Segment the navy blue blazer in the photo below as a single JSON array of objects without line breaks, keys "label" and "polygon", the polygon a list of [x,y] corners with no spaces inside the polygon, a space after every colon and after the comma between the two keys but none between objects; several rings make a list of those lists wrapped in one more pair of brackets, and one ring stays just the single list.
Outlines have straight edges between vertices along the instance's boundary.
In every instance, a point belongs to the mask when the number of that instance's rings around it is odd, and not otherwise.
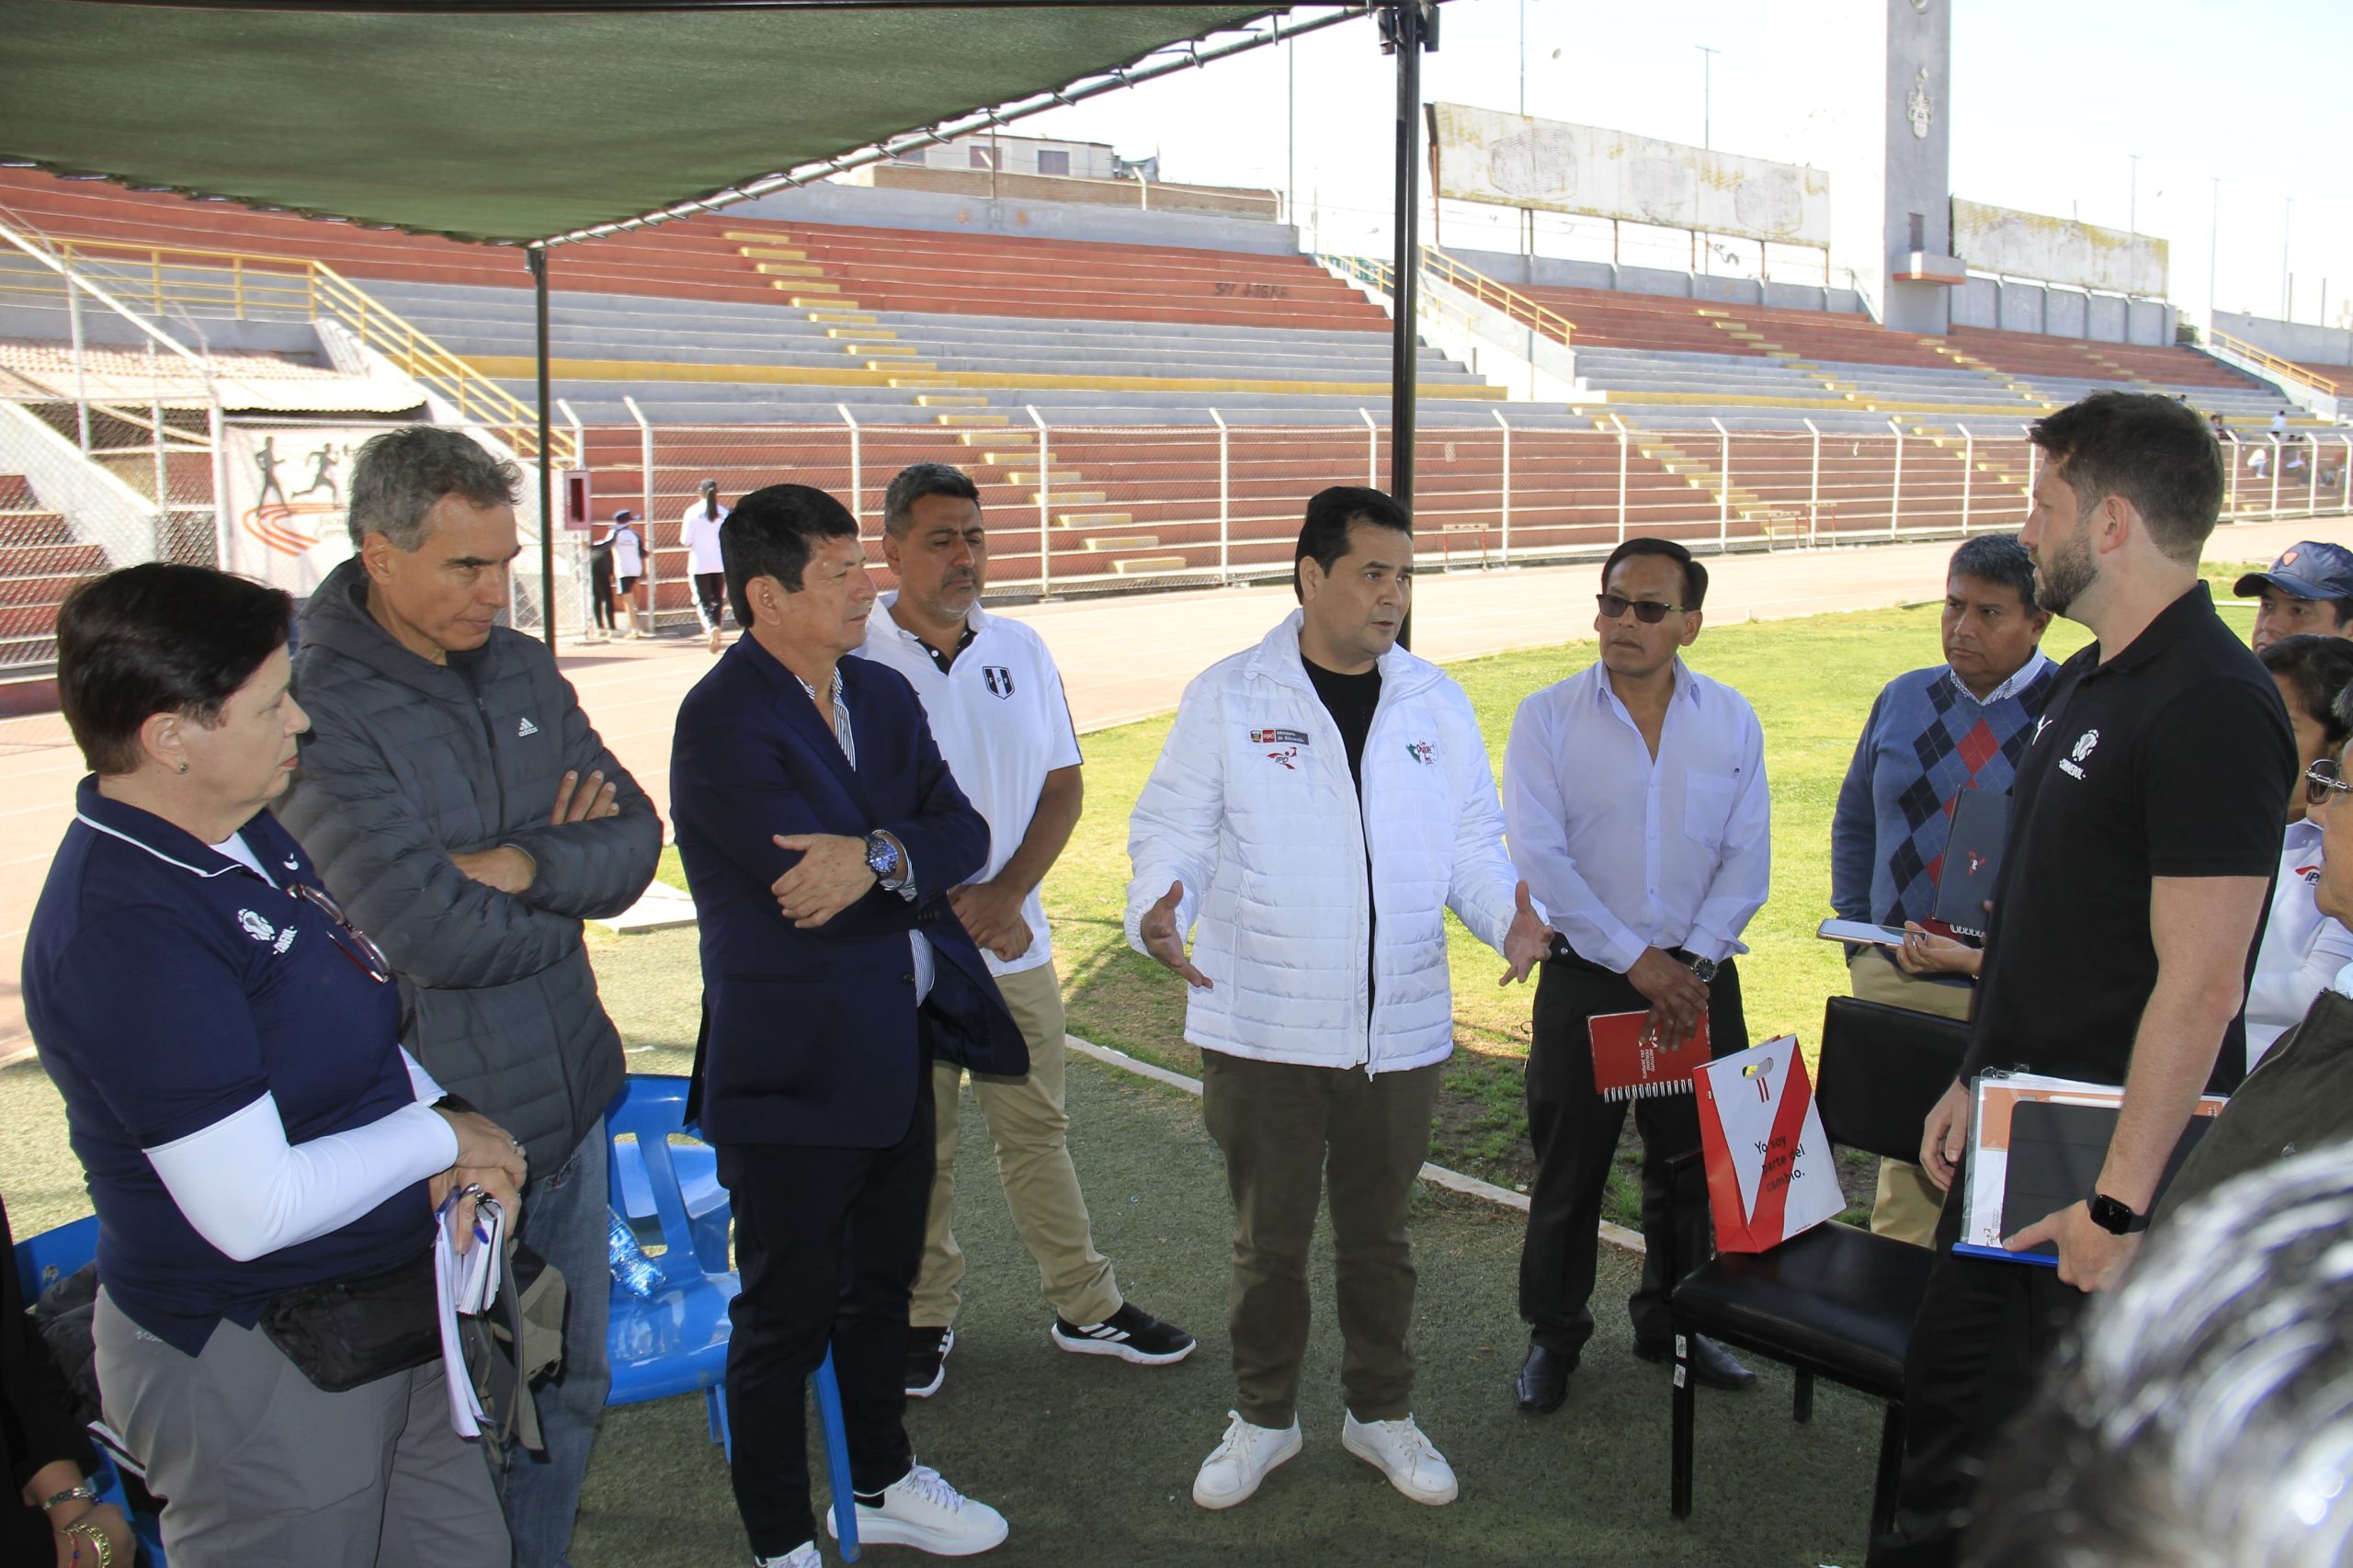
[{"label": "navy blue blazer", "polygon": [[[951,778],[914,690],[900,674],[873,661],[847,657],[839,665],[858,759],[855,770],[794,675],[748,635],[733,644],[680,704],[672,751],[671,802],[677,846],[699,915],[705,1018],[695,1074],[700,1129],[712,1142],[785,1142],[850,1148],[888,1148],[905,1135],[920,1093],[928,1094],[924,1047],[980,1072],[1017,1075],[1028,1072],[1027,1048],[976,947],[945,897],[984,865],[989,829]],[[906,849],[919,900],[875,887],[821,927],[800,930],[780,913],[770,887],[800,857],[773,844],[772,835],[862,835],[887,829]],[[922,931],[938,959],[933,990],[918,1014],[909,931]]]}]

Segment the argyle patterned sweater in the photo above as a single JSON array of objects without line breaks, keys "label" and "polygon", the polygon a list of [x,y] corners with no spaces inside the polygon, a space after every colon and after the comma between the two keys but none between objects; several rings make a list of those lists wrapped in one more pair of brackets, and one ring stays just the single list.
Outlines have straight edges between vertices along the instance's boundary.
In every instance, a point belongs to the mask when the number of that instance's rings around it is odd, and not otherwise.
[{"label": "argyle patterned sweater", "polygon": [[2050,662],[2018,692],[1981,706],[1945,665],[1906,673],[1887,685],[1874,703],[1837,799],[1832,831],[1832,906],[1838,918],[1893,925],[1927,919],[1933,912],[1951,814],[1961,790],[1972,787],[2006,793],[2059,672]]}]

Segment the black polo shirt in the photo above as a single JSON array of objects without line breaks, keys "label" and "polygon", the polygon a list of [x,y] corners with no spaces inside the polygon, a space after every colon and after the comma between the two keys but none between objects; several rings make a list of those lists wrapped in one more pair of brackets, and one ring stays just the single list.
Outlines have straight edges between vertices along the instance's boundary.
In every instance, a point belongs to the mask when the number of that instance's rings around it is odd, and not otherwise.
[{"label": "black polo shirt", "polygon": [[[2103,665],[2097,642],[2066,662],[2020,764],[1964,1074],[2007,1067],[2110,1084],[2123,1083],[2143,1013],[2158,972],[2149,918],[2154,879],[2274,875],[2298,754],[2276,684],[2247,647],[2219,619],[2202,582],[2161,612],[2136,639]],[[2218,1091],[2234,1086],[2245,1069],[2243,1020],[2233,1019],[2211,1083]]]}]

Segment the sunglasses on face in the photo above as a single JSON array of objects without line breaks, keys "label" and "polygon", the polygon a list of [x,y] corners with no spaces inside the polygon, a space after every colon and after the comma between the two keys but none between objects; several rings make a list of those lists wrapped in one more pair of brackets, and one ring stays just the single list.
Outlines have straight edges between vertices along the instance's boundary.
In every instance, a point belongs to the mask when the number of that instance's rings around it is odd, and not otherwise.
[{"label": "sunglasses on face", "polygon": [[340,939],[335,941],[336,950],[380,983],[389,983],[392,972],[389,960],[378,946],[353,925],[336,902],[321,888],[297,882],[289,886],[289,895],[309,903],[327,916],[340,931]]},{"label": "sunglasses on face", "polygon": [[2305,790],[2308,808],[2329,806],[2333,794],[2339,792],[2353,793],[2353,783],[2343,778],[2340,762],[2331,759],[2323,759],[2314,763],[2305,773]]},{"label": "sunglasses on face", "polygon": [[1654,600],[1631,600],[1617,595],[1605,592],[1597,596],[1597,602],[1604,619],[1620,619],[1630,608],[1643,624],[1655,625],[1661,622],[1668,613],[1681,610],[1683,607]]}]

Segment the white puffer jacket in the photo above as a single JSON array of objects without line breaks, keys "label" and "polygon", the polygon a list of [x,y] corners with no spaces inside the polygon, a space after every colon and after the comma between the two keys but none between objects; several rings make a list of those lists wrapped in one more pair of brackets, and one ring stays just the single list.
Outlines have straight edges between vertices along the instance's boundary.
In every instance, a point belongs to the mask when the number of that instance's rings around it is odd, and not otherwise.
[{"label": "white puffer jacket", "polygon": [[[1463,690],[1435,665],[1398,647],[1380,659],[1381,692],[1364,751],[1361,811],[1340,733],[1308,679],[1300,654],[1297,610],[1257,646],[1213,665],[1186,688],[1173,730],[1131,817],[1127,938],[1140,952],[1139,921],[1176,881],[1185,887],[1176,924],[1193,936],[1192,960],[1213,988],[1189,991],[1185,1038],[1199,1047],[1246,1058],[1386,1073],[1444,1061],[1453,1044],[1444,909],[1451,907],[1472,933],[1499,951],[1514,915],[1517,874],[1505,850],[1498,795],[1476,719]],[[1374,996],[1368,1020],[1369,891],[1378,908]]]}]

